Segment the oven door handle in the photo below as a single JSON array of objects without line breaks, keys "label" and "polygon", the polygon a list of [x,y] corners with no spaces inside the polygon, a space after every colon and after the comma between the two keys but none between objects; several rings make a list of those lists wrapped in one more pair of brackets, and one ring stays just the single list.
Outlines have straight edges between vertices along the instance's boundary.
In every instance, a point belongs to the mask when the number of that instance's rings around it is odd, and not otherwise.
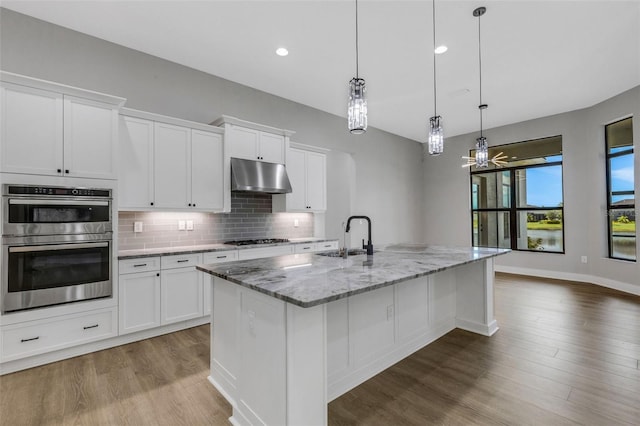
[{"label": "oven door handle", "polygon": [[78,200],[55,200],[33,199],[9,199],[9,204],[18,205],[49,205],[90,206],[109,206],[109,201],[100,201]]},{"label": "oven door handle", "polygon": [[90,243],[68,244],[57,244],[34,246],[29,246],[9,247],[9,253],[33,252],[38,251],[43,251],[73,249],[80,249],[91,248],[108,247],[110,243],[106,242],[101,242],[99,243]]}]

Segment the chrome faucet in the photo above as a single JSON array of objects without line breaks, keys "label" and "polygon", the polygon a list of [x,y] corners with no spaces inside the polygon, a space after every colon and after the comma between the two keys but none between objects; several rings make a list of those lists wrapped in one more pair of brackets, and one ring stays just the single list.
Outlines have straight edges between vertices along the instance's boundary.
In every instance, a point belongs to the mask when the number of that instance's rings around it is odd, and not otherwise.
[{"label": "chrome faucet", "polygon": [[367,250],[367,255],[373,255],[373,246],[371,240],[371,221],[369,217],[365,216],[350,216],[347,221],[347,224],[345,230],[348,233],[350,230],[350,223],[352,219],[363,219],[367,220],[368,224],[368,242],[365,246],[363,238],[362,248]]}]

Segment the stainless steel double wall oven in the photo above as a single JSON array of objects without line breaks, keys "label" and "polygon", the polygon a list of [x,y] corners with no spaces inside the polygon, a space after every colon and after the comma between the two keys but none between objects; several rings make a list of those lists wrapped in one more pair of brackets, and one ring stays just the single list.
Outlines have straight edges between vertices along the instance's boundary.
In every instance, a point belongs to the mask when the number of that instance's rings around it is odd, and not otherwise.
[{"label": "stainless steel double wall oven", "polygon": [[98,189],[4,184],[2,190],[2,299],[1,308],[3,313],[52,305],[112,296],[112,194],[110,189]]}]

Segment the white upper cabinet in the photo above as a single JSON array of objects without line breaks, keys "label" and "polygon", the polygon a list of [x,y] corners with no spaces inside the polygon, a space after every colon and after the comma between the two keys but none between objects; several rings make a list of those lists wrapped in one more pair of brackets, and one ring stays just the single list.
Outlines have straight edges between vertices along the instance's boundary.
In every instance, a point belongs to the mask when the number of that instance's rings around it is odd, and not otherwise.
[{"label": "white upper cabinet", "polygon": [[186,208],[191,206],[189,190],[190,182],[190,162],[191,158],[190,145],[190,129],[156,122],[155,127],[154,166],[154,205],[159,208]]},{"label": "white upper cabinet", "polygon": [[174,210],[224,211],[225,203],[224,142],[223,131],[215,127],[128,109],[123,109],[122,115],[123,129],[120,140],[120,210],[151,210],[155,209]]},{"label": "white upper cabinet", "polygon": [[1,72],[0,98],[1,142],[0,164],[2,172],[86,178],[114,179],[118,176],[116,167],[118,127],[118,111],[124,99],[34,79],[9,73]]},{"label": "white upper cabinet", "polygon": [[224,148],[222,135],[213,133],[196,130],[191,130],[191,197],[192,203],[194,208],[215,211],[222,211],[224,206]]},{"label": "white upper cabinet", "polygon": [[273,212],[321,212],[326,210],[326,150],[299,144],[291,143],[291,147],[287,153],[287,171],[292,187],[292,192],[288,194],[277,194],[273,196]]},{"label": "white upper cabinet", "polygon": [[250,122],[233,117],[227,116],[223,116],[211,123],[212,125],[224,127],[226,144],[229,151],[227,158],[231,157],[276,163],[282,164],[286,164],[286,153],[289,142],[289,138],[294,132],[260,124]]},{"label": "white upper cabinet", "polygon": [[226,136],[228,140],[231,157],[285,164],[285,139],[283,135],[272,134],[252,129],[232,125],[227,131]]},{"label": "white upper cabinet", "polygon": [[127,116],[120,116],[119,175],[119,209],[130,208],[138,209],[152,206],[154,196],[153,189],[154,172],[153,168],[154,130],[154,122]]}]

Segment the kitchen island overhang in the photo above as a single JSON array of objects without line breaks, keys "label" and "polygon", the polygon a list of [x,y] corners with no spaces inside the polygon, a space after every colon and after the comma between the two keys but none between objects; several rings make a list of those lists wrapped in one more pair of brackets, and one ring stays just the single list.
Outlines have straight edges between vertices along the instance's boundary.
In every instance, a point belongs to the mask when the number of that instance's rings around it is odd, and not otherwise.
[{"label": "kitchen island overhang", "polygon": [[404,244],[387,246],[372,256],[360,255],[345,259],[311,254],[292,255],[212,265],[199,265],[198,269],[211,275],[213,304],[211,363],[210,380],[232,405],[234,414],[229,420],[234,424],[310,425],[327,423],[327,403],[457,327],[488,336],[498,330],[493,311],[493,257],[509,252],[505,249],[479,248],[456,248]]}]

